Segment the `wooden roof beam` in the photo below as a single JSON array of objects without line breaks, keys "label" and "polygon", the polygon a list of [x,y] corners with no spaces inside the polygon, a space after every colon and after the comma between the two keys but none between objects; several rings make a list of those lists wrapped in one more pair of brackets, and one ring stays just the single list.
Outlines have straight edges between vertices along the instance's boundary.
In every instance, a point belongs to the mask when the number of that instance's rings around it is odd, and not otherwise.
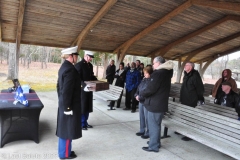
[{"label": "wooden roof beam", "polygon": [[192,4],[195,5],[206,7],[214,8],[217,9],[226,10],[240,12],[240,3],[229,2],[225,2],[210,0],[192,0]]},{"label": "wooden roof beam", "polygon": [[[204,51],[219,45],[225,43],[238,37],[240,37],[240,32],[237,33],[232,35],[228,37],[224,38],[220,40],[207,45],[200,48],[191,52],[181,55],[181,57],[188,56],[187,59],[183,60],[186,61],[190,61],[191,59],[191,58]],[[174,59],[178,58],[176,57],[177,58],[172,58]]]},{"label": "wooden roof beam", "polygon": [[74,41],[71,46],[75,45],[76,43],[78,47],[78,50],[80,50],[81,46],[83,42],[83,41],[89,32],[101,19],[111,8],[117,1],[118,0],[108,0],[105,4],[92,19],[82,31]]},{"label": "wooden roof beam", "polygon": [[188,40],[189,39],[194,37],[202,33],[219,25],[222,23],[227,22],[225,21],[231,20],[240,21],[240,16],[228,15],[229,16],[225,16],[225,17],[214,22],[213,23],[206,26],[187,35],[173,42],[172,42],[165,46],[160,48],[153,52],[146,55],[145,56],[153,55],[156,56],[158,55],[163,56],[172,48],[177,45]]},{"label": "wooden roof beam", "polygon": [[128,49],[132,44],[146,35],[163,24],[168,21],[172,18],[174,17],[188,8],[192,5],[190,0],[187,1],[169,13],[157,21],[146,28],[130,39],[124,43],[120,46],[116,48],[113,52],[118,53],[120,49],[121,54],[125,54]]},{"label": "wooden roof beam", "polygon": [[2,27],[1,18],[0,21],[0,42],[2,42]]},{"label": "wooden roof beam", "polygon": [[22,27],[24,16],[25,6],[26,0],[20,0],[19,8],[18,19],[17,30],[16,37],[16,41],[17,47],[18,49],[18,44],[20,47],[21,39],[22,31]]},{"label": "wooden roof beam", "polygon": [[216,54],[205,58],[203,59],[194,61],[194,63],[198,63],[202,61],[203,62],[205,62],[209,60],[214,58],[215,59],[225,56],[229,54],[236,53],[234,52],[240,51],[240,46],[236,47],[232,49],[219,53]]}]

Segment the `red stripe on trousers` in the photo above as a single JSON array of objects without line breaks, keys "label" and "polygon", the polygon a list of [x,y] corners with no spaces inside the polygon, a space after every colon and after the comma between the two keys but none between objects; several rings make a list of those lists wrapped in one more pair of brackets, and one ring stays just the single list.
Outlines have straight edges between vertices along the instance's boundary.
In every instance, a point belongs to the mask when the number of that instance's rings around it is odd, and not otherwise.
[{"label": "red stripe on trousers", "polygon": [[66,145],[65,156],[66,158],[69,157],[69,151],[68,153],[69,149],[69,144],[70,140],[68,138],[66,141]]}]

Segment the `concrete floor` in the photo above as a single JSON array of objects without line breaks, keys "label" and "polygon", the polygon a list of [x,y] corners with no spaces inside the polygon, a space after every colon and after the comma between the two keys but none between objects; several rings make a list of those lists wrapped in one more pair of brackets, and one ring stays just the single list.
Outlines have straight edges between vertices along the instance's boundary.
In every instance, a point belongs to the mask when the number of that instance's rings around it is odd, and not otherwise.
[{"label": "concrete floor", "polygon": [[[83,137],[73,141],[73,149],[77,155],[77,160],[83,159],[86,160],[157,160],[202,160],[230,160],[231,158],[221,153],[195,141],[186,142],[181,140],[182,135],[176,135],[170,129],[169,133],[170,137],[162,140],[162,147],[158,153],[148,152],[142,150],[142,146],[147,146],[147,140],[142,139],[134,134],[139,131],[139,112],[133,113],[121,109],[124,108],[124,97],[122,101],[121,107],[114,111],[108,111],[107,102],[94,98],[94,112],[90,114],[89,124],[93,125],[95,127],[87,131],[83,131]],[[40,143],[38,144],[29,140],[24,140],[12,142],[7,144],[2,148],[0,150],[0,160],[11,159],[29,159],[33,160],[42,159],[58,159],[57,153],[58,139],[55,135],[57,111],[57,96],[56,92],[39,92],[38,94],[44,106],[40,116],[39,132]]]}]

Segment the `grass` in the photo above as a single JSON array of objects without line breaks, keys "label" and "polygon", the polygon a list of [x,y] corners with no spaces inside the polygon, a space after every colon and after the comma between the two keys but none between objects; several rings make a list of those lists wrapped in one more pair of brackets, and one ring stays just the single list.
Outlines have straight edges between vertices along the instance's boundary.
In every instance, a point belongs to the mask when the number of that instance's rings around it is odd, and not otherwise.
[{"label": "grass", "polygon": [[[57,76],[59,67],[60,69],[60,64],[48,63],[48,68],[44,69],[41,69],[41,64],[38,62],[32,62],[29,69],[20,64],[19,67],[19,80],[21,85],[27,84],[33,89],[36,91],[54,91],[56,90],[56,86],[58,75]],[[6,62],[3,62],[3,64],[0,64],[0,69],[1,67],[0,74],[0,90],[5,89],[6,89],[13,86],[13,84],[11,80],[7,80],[8,64],[7,66]]]},{"label": "grass", "polygon": [[[56,91],[56,87],[58,75],[58,71],[61,65],[61,64],[52,63],[48,63],[46,69],[41,69],[41,63],[39,62],[32,62],[29,68],[24,67],[22,64],[19,64],[19,74],[18,78],[21,85],[27,84],[28,85],[33,89],[36,91],[46,92],[49,91]],[[4,89],[8,89],[8,88],[13,86],[13,84],[11,80],[7,80],[8,68],[7,62],[3,60],[3,63],[0,63],[0,90]],[[101,75],[104,69],[100,68],[99,69],[99,75]],[[99,78],[99,80],[102,79],[100,80],[106,81],[106,79],[103,79]]]}]

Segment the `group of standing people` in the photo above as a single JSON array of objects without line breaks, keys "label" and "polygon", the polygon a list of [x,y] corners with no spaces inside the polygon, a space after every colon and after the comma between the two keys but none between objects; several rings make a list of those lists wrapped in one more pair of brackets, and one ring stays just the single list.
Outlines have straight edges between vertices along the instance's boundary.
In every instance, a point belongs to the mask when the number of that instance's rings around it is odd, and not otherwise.
[{"label": "group of standing people", "polygon": [[[136,62],[132,62],[129,66],[124,67],[124,63],[120,63],[119,68],[115,73],[114,70],[114,61],[112,60],[109,65],[106,71],[106,77],[109,83],[112,83],[116,77],[116,81],[115,85],[120,86],[124,88],[124,83],[126,83],[126,95],[125,106],[124,110],[130,110],[133,114],[136,110],[136,106],[139,102],[140,131],[136,133],[137,136],[141,136],[143,139],[150,138],[150,140],[148,143],[148,147],[143,147],[142,149],[149,152],[158,152],[161,145],[160,138],[161,128],[161,124],[164,113],[168,110],[168,100],[171,84],[171,79],[173,75],[173,61],[165,61],[165,59],[160,56],[153,59],[153,65],[149,65],[144,68],[144,65],[138,59]],[[114,104],[112,101],[108,106],[113,106]],[[118,101],[117,107],[121,106],[120,105],[120,101]],[[109,77],[111,74],[112,78]]]},{"label": "group of standing people", "polygon": [[61,66],[58,73],[57,89],[58,99],[59,99],[58,108],[57,125],[56,134],[59,138],[58,149],[58,155],[60,159],[72,159],[78,157],[73,150],[72,152],[72,140],[77,139],[82,137],[82,130],[86,130],[89,128],[94,128],[88,124],[89,113],[93,111],[93,106],[92,101],[93,97],[93,93],[89,91],[84,81],[97,80],[93,72],[93,67],[91,61],[94,56],[92,52],[86,51],[84,57],[81,61],[77,63],[78,55],[77,46],[61,50],[62,54],[61,57],[65,60]]},{"label": "group of standing people", "polygon": [[[131,110],[133,114],[136,110],[136,106],[139,102],[140,131],[135,134],[145,139],[150,137],[150,139],[147,143],[149,147],[143,147],[142,150],[150,152],[158,152],[161,145],[160,139],[161,131],[161,124],[164,113],[168,111],[168,101],[171,84],[171,79],[173,75],[173,61],[165,61],[165,59],[160,56],[153,59],[153,64],[146,67],[138,60],[125,68],[124,63],[120,63],[118,71],[114,64],[114,60],[111,60],[110,64],[107,68],[106,73],[107,80],[110,84],[115,83],[114,85],[124,88],[126,82],[126,98],[124,110]],[[64,159],[72,159],[77,157],[71,146],[72,140],[82,137],[82,130],[86,130],[93,127],[88,124],[89,113],[93,111],[93,104],[92,100],[93,96],[92,92],[89,92],[88,87],[84,82],[85,81],[97,80],[93,72],[93,67],[90,62],[94,56],[92,52],[85,52],[85,56],[81,61],[77,63],[77,47],[74,47],[62,50],[62,58],[65,60],[59,70],[58,74],[57,91],[59,102],[57,125],[56,135],[59,137],[58,150],[59,158]],[[194,63],[187,62],[184,67],[184,74],[182,86],[180,90],[180,102],[190,107],[194,107],[200,104],[204,104],[204,88],[202,80],[198,72],[194,68]],[[240,118],[240,105],[239,96],[236,92],[237,88],[236,82],[231,77],[231,71],[227,69],[223,71],[222,76],[216,83],[211,94],[216,98],[215,103],[225,106],[236,108],[236,110]],[[117,107],[120,108],[121,98],[117,101]],[[186,141],[191,140],[191,139],[186,137],[181,138]],[[109,106],[114,106],[114,102],[110,102]]]}]

